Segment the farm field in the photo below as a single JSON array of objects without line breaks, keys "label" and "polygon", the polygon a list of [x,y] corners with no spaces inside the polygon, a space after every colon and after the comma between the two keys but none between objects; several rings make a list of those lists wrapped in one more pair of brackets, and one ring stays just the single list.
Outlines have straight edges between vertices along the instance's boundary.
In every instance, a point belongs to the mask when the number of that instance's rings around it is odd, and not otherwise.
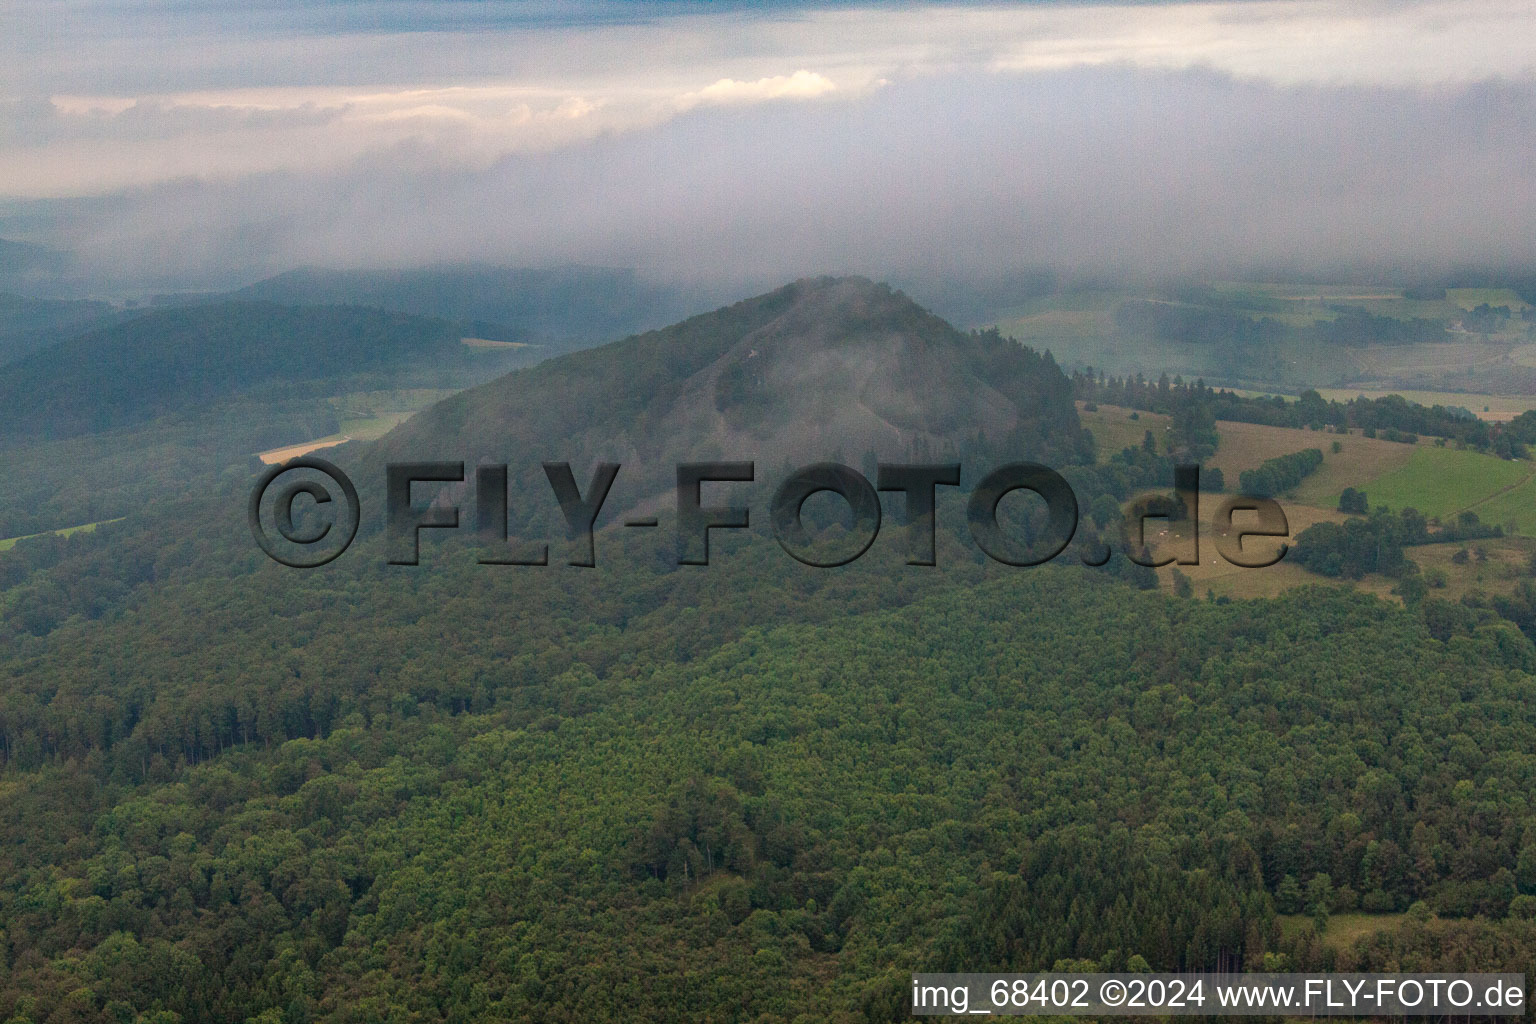
[{"label": "farm field", "polygon": [[1402,318],[1447,318],[1459,312],[1456,304],[1446,299],[1409,299],[1399,289],[1354,285],[1310,285],[1227,282],[1213,285],[1211,292],[1247,311],[1274,310],[1277,317],[1295,325],[1335,318],[1339,304],[1366,310],[1372,314]]},{"label": "farm field", "polygon": [[1450,341],[1397,345],[1366,345],[1350,350],[1354,367],[1351,375],[1341,379],[1359,381],[1364,388],[1372,388],[1372,382],[1383,382],[1374,389],[1402,393],[1404,388],[1411,390],[1426,390],[1432,388],[1428,381],[1454,382],[1450,390],[1473,391],[1482,385],[1467,383],[1458,388],[1453,385],[1469,380],[1486,381],[1487,374],[1511,366],[1510,349],[1522,338],[1510,336],[1504,340],[1482,340],[1482,336],[1462,334]]},{"label": "farm field", "polygon": [[[1101,315],[1109,318],[1117,305],[1128,297],[1128,293],[1110,290],[1086,290],[1045,296],[1003,311],[997,325],[1004,334],[1008,333],[1005,324],[1026,322],[1039,316],[1038,324],[1050,324],[1052,316],[1062,314],[1069,320],[1086,315]],[[1112,319],[1104,322],[1112,324]]]},{"label": "farm field", "polygon": [[[1238,600],[1274,597],[1301,586],[1352,587],[1391,601],[1401,601],[1394,591],[1399,581],[1373,573],[1359,580],[1333,579],[1308,572],[1292,561],[1284,560],[1270,567],[1247,569],[1233,566],[1221,559],[1209,537],[1209,512],[1202,498],[1201,566],[1168,566],[1156,569],[1162,590],[1172,594],[1175,589],[1175,569],[1190,579],[1195,597],[1203,598],[1208,594]],[[1417,546],[1406,549],[1406,555],[1430,578],[1444,581],[1430,589],[1431,596],[1454,601],[1472,593],[1509,594],[1520,580],[1529,578],[1528,566],[1536,545],[1530,538],[1514,537],[1471,542]],[[1293,538],[1313,522],[1328,520],[1339,521],[1345,518],[1325,510],[1283,503]],[[1452,558],[1464,547],[1471,557],[1458,565]],[[1482,549],[1485,558],[1476,558],[1475,550]]]},{"label": "farm field", "polygon": [[[1220,496],[1202,494],[1200,508],[1200,565],[1182,566],[1170,564],[1156,570],[1163,589],[1173,592],[1176,569],[1191,581],[1196,596],[1205,596],[1208,591],[1219,597],[1242,598],[1270,597],[1299,586],[1319,584],[1345,586],[1345,581],[1335,582],[1307,572],[1298,565],[1284,560],[1264,568],[1246,568],[1233,565],[1220,555],[1209,524],[1221,501]],[[1347,517],[1336,511],[1282,501],[1291,539],[1315,523],[1325,521],[1339,522]],[[1244,542],[1245,551],[1272,550],[1280,539],[1254,538]],[[1154,554],[1174,554],[1178,549],[1157,543],[1164,533],[1148,537]],[[1244,523],[1243,513],[1234,516],[1234,525],[1241,528]]]},{"label": "farm field", "polygon": [[[1445,517],[1469,508],[1474,509],[1530,481],[1533,473],[1533,464],[1505,460],[1475,452],[1422,444],[1414,447],[1406,463],[1357,480],[1352,486],[1366,491],[1371,505],[1384,505],[1396,511],[1410,506],[1429,517]],[[1338,494],[1334,492],[1325,500],[1328,505],[1336,504]],[[1503,522],[1497,518],[1489,518],[1490,522]]]},{"label": "farm field", "polygon": [[354,439],[344,434],[336,434],[306,442],[272,449],[256,454],[261,462],[268,465],[275,465],[313,452],[340,445]]},{"label": "farm field", "polygon": [[[1408,298],[1399,289],[1364,285],[1289,285],[1243,282],[1219,282],[1185,293],[1088,290],[1046,296],[998,313],[990,325],[1032,347],[1049,349],[1065,366],[1091,366],[1116,374],[1180,374],[1230,386],[1292,390],[1321,383],[1333,384],[1332,393],[1352,397],[1358,388],[1381,391],[1413,389],[1482,394],[1496,391],[1520,398],[1536,393],[1536,328],[1519,318],[1527,306],[1512,289],[1454,289],[1442,298]],[[1153,334],[1127,334],[1117,321],[1116,310],[1127,301],[1165,302],[1185,309],[1286,325],[1296,333],[1277,345],[1245,350]],[[1379,343],[1342,346],[1323,343],[1305,332],[1315,324],[1336,319],[1347,310],[1400,320],[1428,320],[1447,328],[1446,336],[1409,344]],[[1468,333],[1459,325],[1465,312],[1483,303],[1509,307],[1514,316],[1493,333]],[[1473,400],[1453,402],[1475,411],[1492,402]]]},{"label": "farm field", "polygon": [[1536,536],[1536,473],[1533,477],[1514,487],[1500,492],[1485,500],[1469,506],[1483,521],[1503,526],[1523,535]]},{"label": "farm field", "polygon": [[[1445,587],[1431,589],[1431,594],[1455,601],[1470,592],[1505,593],[1511,591],[1518,579],[1529,578],[1528,566],[1536,544],[1528,538],[1499,538],[1475,542],[1438,544],[1414,547],[1406,550],[1407,555],[1430,577],[1436,569],[1445,576]],[[1471,557],[1461,564],[1452,561],[1458,551],[1466,549]],[[1479,550],[1486,557],[1478,557]]]},{"label": "farm field", "polygon": [[336,411],[341,431],[328,436],[260,452],[257,456],[262,462],[271,465],[312,452],[339,445],[354,440],[376,440],[421,410],[454,393],[454,389],[403,389],[399,390],[349,393],[329,399]]},{"label": "farm field", "polygon": [[[1366,490],[1372,503],[1395,509],[1411,506],[1428,516],[1446,516],[1470,508],[1486,521],[1503,525],[1514,517],[1536,532],[1536,464],[1506,460],[1477,452],[1437,446],[1426,438],[1413,445],[1362,436],[1358,431],[1346,434],[1227,421],[1218,421],[1219,449],[1205,464],[1223,471],[1229,490],[1235,490],[1239,474],[1268,460],[1313,447],[1323,452],[1324,463],[1287,496],[1292,502],[1333,509],[1345,486]],[[1132,420],[1133,410],[1103,404],[1087,412],[1080,405],[1080,418],[1097,440],[1101,460],[1128,446],[1139,445],[1149,429],[1161,444],[1171,422],[1167,416],[1143,412]]]},{"label": "farm field", "polygon": [[[1219,420],[1217,426],[1219,449],[1205,464],[1223,471],[1229,491],[1236,488],[1240,472],[1260,466],[1266,460],[1314,447],[1324,452],[1324,464],[1304,481],[1290,497],[1296,502],[1334,508],[1340,491],[1406,465],[1418,446],[1364,437],[1357,432],[1344,435],[1324,432]],[[1143,412],[1133,421],[1131,409],[1106,405],[1085,412],[1079,402],[1080,419],[1097,440],[1101,461],[1126,447],[1140,445],[1148,429],[1162,443],[1171,421],[1167,416]],[[1497,488],[1481,491],[1481,496],[1492,495]],[[1342,449],[1337,454],[1331,450],[1336,441]]]},{"label": "farm field", "polygon": [[415,413],[455,393],[454,389],[422,388],[348,393],[329,399],[339,418],[341,432],[354,439],[371,440],[381,436]]},{"label": "farm field", "polygon": [[[1438,581],[1434,595],[1454,600],[1472,592],[1507,593],[1526,575],[1536,539],[1536,464],[1503,460],[1476,452],[1437,447],[1429,440],[1411,445],[1360,436],[1223,421],[1218,423],[1219,450],[1206,464],[1223,470],[1229,494],[1237,491],[1239,474],[1272,458],[1315,447],[1324,453],[1324,463],[1291,492],[1280,497],[1292,538],[1319,521],[1342,522],[1346,517],[1337,511],[1338,493],[1348,486],[1365,490],[1371,502],[1397,509],[1412,506],[1429,516],[1448,517],[1470,507],[1483,521],[1512,529],[1520,535],[1475,542],[1417,546],[1407,556]],[[1244,599],[1272,597],[1301,585],[1354,586],[1394,601],[1397,580],[1371,575],[1360,581],[1328,580],[1286,561],[1261,569],[1243,569],[1220,558],[1209,523],[1221,498],[1205,493],[1201,500],[1201,565],[1163,567],[1157,570],[1163,589],[1173,592],[1176,569],[1191,581],[1195,595]],[[1131,421],[1129,409],[1103,405],[1080,416],[1099,442],[1101,459],[1140,441],[1148,428],[1160,439],[1168,427],[1168,417],[1146,413]],[[1463,548],[1484,553],[1457,564],[1452,557]],[[1152,534],[1153,547],[1171,542],[1166,534]],[[1256,539],[1248,544],[1274,543]]]},{"label": "farm field", "polygon": [[1093,411],[1084,410],[1084,402],[1078,402],[1079,417],[1084,427],[1091,432],[1096,441],[1099,460],[1103,461],[1126,448],[1142,445],[1146,431],[1151,430],[1160,444],[1171,422],[1170,417],[1160,414],[1141,412],[1132,420],[1133,410],[1117,406],[1101,405]]},{"label": "farm field", "polygon": [[[1357,433],[1343,435],[1324,432],[1226,421],[1218,421],[1217,428],[1219,443],[1217,451],[1206,463],[1223,471],[1230,491],[1236,491],[1241,471],[1256,468],[1267,460],[1311,448],[1318,448],[1324,455],[1323,464],[1300,484],[1290,496],[1296,502],[1331,508],[1337,506],[1337,494],[1349,485],[1359,487],[1361,481],[1407,464],[1418,446],[1364,437]],[[1334,453],[1331,446],[1338,442],[1342,451]]]}]

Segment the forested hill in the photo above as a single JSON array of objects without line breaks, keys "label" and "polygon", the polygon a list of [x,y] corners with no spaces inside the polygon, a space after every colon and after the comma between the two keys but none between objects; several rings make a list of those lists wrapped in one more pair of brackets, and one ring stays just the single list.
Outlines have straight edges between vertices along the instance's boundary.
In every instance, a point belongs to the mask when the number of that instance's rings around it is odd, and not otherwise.
[{"label": "forested hill", "polygon": [[703,306],[674,288],[645,282],[633,270],[593,267],[516,268],[477,264],[456,264],[396,270],[331,270],[304,267],[252,284],[225,297],[241,301],[270,301],[288,304],[354,304],[423,316],[496,324],[495,338],[535,343],[557,350],[590,345],[674,321]]},{"label": "forested hill", "polygon": [[38,349],[111,322],[128,318],[128,314],[115,310],[109,303],[86,300],[54,300],[34,299],[0,291],[0,365],[16,360]]},{"label": "forested hill", "polygon": [[479,379],[518,358],[520,350],[472,348],[462,344],[459,326],[451,322],[353,307],[294,307],[263,303],[226,303],[216,305],[157,311],[48,346],[0,370],[0,439],[19,440],[65,437],[144,422],[158,416],[275,383],[370,377],[384,386],[401,378],[479,369]]},{"label": "forested hill", "polygon": [[1071,385],[1050,357],[996,336],[962,333],[891,288],[860,278],[809,278],[673,326],[541,363],[447,399],[386,437],[375,456],[378,460],[432,457],[475,460],[559,459],[582,465],[595,458],[621,462],[660,483],[679,460],[755,459],[777,470],[785,459],[797,465],[831,457],[857,467],[876,457],[887,460],[955,458],[980,442],[1048,463],[1079,463],[1091,449],[1073,406]]}]

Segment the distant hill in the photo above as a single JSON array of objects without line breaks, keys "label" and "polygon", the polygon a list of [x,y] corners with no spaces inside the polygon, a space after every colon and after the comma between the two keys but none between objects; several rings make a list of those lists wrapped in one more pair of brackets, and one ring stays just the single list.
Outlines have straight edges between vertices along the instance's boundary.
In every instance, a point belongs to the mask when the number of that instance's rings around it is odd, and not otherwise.
[{"label": "distant hill", "polygon": [[55,250],[36,244],[0,238],[0,276],[10,276],[34,270],[57,271],[67,262],[67,256]]},{"label": "distant hill", "polygon": [[127,317],[107,302],[81,300],[54,300],[34,299],[8,293],[0,293],[0,366],[46,346],[89,329]]},{"label": "distant hill", "polygon": [[859,468],[873,457],[887,460],[956,458],[965,447],[985,442],[1018,457],[1075,462],[1087,449],[1067,380],[1051,358],[996,336],[964,334],[892,289],[861,278],[811,278],[666,328],[550,360],[457,395],[424,412],[383,439],[374,458],[528,459],[611,460],[627,464],[626,481],[668,487],[675,461],[754,458],[776,473],[786,459],[800,465],[821,459],[839,459]]},{"label": "distant hill", "polygon": [[0,369],[0,440],[55,439],[144,422],[155,417],[276,384],[328,381],[366,381],[371,387],[447,380],[460,387],[528,358],[523,349],[475,348],[462,344],[463,326],[446,321],[352,307],[291,307],[268,303],[230,303],[153,312],[48,346]]},{"label": "distant hill", "polygon": [[36,286],[49,286],[66,270],[71,260],[68,254],[36,244],[0,238],[0,291],[13,291],[28,292]]},{"label": "distant hill", "polygon": [[[477,323],[481,332],[497,340],[523,341],[558,349],[585,347],[672,322],[697,308],[676,290],[645,283],[631,270],[573,266],[547,269],[513,268],[476,264],[459,264],[400,270],[331,270],[301,267],[224,295],[222,299],[290,304],[348,304]],[[208,296],[163,296],[157,302],[182,304],[208,301]]]}]

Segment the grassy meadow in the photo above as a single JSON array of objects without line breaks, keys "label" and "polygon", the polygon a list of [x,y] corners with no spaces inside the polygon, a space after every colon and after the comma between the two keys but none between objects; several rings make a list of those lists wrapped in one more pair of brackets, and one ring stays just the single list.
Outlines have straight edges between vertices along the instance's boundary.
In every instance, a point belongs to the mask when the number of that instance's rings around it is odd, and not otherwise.
[{"label": "grassy meadow", "polygon": [[[1372,507],[1379,504],[1395,510],[1411,507],[1430,517],[1449,517],[1468,509],[1474,510],[1530,481],[1533,473],[1532,464],[1507,460],[1471,451],[1461,451],[1422,444],[1413,447],[1406,462],[1370,475],[1362,475],[1353,486],[1366,491]],[[1336,506],[1339,495],[1336,490],[1324,500]],[[1491,522],[1502,523],[1501,519],[1493,518]]]},{"label": "grassy meadow", "polygon": [[1171,422],[1170,417],[1156,413],[1140,412],[1115,406],[1101,405],[1091,411],[1084,409],[1085,403],[1078,402],[1079,417],[1084,427],[1090,431],[1095,439],[1100,460],[1105,460],[1125,448],[1141,445],[1148,430],[1161,442]]},{"label": "grassy meadow", "polygon": [[36,536],[54,535],[61,536],[68,536],[78,533],[87,533],[92,532],[99,526],[108,523],[121,521],[121,516],[119,518],[77,525],[43,533],[0,539],[0,551],[5,551],[15,546],[17,542]]},{"label": "grassy meadow", "polygon": [[[1322,937],[1324,944],[1334,949],[1343,949],[1353,945],[1357,941],[1379,933],[1393,931],[1404,923],[1407,915],[1400,913],[1368,913],[1348,912],[1329,915]],[[1309,932],[1314,927],[1312,917],[1305,915],[1280,915],[1281,928],[1286,934],[1293,935]]]},{"label": "grassy meadow", "polygon": [[[1312,447],[1324,452],[1322,466],[1280,498],[1292,538],[1319,521],[1344,521],[1337,509],[1340,492],[1347,486],[1366,491],[1371,504],[1397,509],[1412,507],[1429,517],[1449,518],[1466,509],[1515,535],[1465,544],[1414,546],[1408,554],[1435,582],[1434,593],[1453,599],[1472,592],[1508,592],[1523,575],[1536,547],[1536,463],[1504,460],[1474,451],[1436,446],[1430,438],[1413,445],[1362,436],[1358,431],[1344,434],[1223,421],[1218,422],[1219,448],[1205,465],[1222,470],[1229,494],[1237,491],[1239,474],[1268,460]],[[1355,586],[1393,600],[1394,579],[1372,576],[1357,582],[1327,580],[1285,561],[1258,571],[1233,566],[1219,555],[1208,525],[1219,498],[1209,494],[1202,496],[1200,565],[1162,567],[1158,572],[1164,588],[1173,591],[1175,569],[1191,581],[1196,594],[1240,599],[1270,597],[1302,585]],[[1149,429],[1162,445],[1171,420],[1166,416],[1101,404],[1091,411],[1081,408],[1080,417],[1097,441],[1101,461],[1128,446],[1140,445]],[[1457,563],[1453,557],[1463,548],[1483,554]],[[1172,539],[1154,534],[1149,540],[1169,545]],[[1276,543],[1257,539],[1247,544]]]}]

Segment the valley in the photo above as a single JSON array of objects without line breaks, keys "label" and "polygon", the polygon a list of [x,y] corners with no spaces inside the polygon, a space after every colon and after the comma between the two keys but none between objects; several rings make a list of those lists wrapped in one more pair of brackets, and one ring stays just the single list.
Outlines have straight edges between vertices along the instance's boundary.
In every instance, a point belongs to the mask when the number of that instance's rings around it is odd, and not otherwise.
[{"label": "valley", "polygon": [[1442,288],[1409,297],[1408,290],[1343,284],[1325,286],[1214,282],[1159,291],[1067,290],[1003,312],[992,323],[1024,343],[1051,350],[1063,363],[1090,366],[1117,374],[1181,375],[1231,387],[1300,389],[1319,388],[1331,394],[1430,392],[1466,394],[1479,409],[1497,395],[1502,408],[1529,408],[1529,396],[1536,395],[1536,375],[1530,355],[1536,334],[1531,305],[1510,288]]},{"label": "valley", "polygon": [[257,458],[269,465],[352,441],[375,441],[417,413],[456,392],[452,389],[417,388],[412,389],[347,393],[326,399],[336,412],[339,431],[321,438],[278,447],[257,453]]}]

